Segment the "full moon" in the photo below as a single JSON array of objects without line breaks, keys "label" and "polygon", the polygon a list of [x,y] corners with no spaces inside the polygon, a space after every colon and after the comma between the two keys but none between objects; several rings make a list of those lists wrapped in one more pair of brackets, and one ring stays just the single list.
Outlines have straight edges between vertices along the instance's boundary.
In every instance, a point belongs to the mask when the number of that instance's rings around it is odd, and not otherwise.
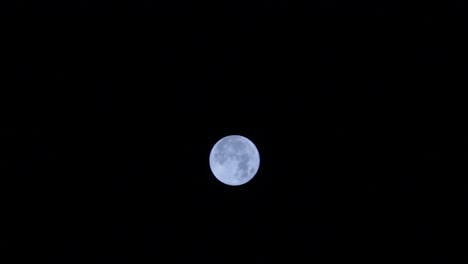
[{"label": "full moon", "polygon": [[222,138],[214,145],[210,153],[209,160],[211,171],[218,180],[227,185],[236,186],[244,184],[250,181],[256,174],[259,168],[260,162],[260,158],[259,153],[254,143],[245,137],[238,135],[231,135]]}]

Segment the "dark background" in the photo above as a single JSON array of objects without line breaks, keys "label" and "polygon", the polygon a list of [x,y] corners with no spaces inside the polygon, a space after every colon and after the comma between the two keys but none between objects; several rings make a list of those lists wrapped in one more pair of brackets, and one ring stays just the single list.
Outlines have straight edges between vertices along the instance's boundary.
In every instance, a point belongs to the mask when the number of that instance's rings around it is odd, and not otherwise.
[{"label": "dark background", "polygon": [[[461,263],[467,261],[463,213],[468,208],[465,161],[467,137],[463,135],[463,97],[459,91],[466,86],[466,63],[459,49],[466,30],[463,2],[409,6],[397,1],[358,2],[332,1],[291,2],[281,1],[221,1],[203,4],[186,1],[138,1],[113,3],[109,1],[73,1],[29,3],[18,1],[1,4],[5,18],[6,66],[2,97],[1,155],[0,159],[3,231],[0,245],[8,264],[28,260],[49,263],[187,263],[333,263],[342,262],[375,263]],[[224,186],[213,177],[208,166],[208,153],[219,138],[232,134],[242,134],[256,143],[261,155],[261,169],[252,181],[241,187]]]}]

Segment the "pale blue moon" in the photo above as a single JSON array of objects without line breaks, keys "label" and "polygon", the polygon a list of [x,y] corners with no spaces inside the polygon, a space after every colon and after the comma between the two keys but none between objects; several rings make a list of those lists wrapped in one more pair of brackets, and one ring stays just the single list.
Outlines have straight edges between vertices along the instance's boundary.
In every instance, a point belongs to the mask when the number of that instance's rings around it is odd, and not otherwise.
[{"label": "pale blue moon", "polygon": [[209,160],[209,165],[214,176],[221,182],[227,185],[234,186],[242,185],[250,181],[258,172],[260,164],[260,156],[257,148],[253,142],[247,138],[239,135],[230,135],[220,139],[213,147],[210,153]]}]

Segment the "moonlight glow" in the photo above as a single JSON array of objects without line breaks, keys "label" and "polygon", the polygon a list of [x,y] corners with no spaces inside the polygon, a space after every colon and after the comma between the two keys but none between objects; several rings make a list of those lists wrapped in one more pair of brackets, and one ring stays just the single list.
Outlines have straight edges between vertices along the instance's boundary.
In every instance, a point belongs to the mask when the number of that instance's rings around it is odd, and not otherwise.
[{"label": "moonlight glow", "polygon": [[211,170],[216,178],[224,184],[235,186],[245,184],[253,178],[259,169],[260,161],[259,153],[253,142],[243,136],[235,135],[227,136],[221,139],[215,144],[210,153],[209,162]]}]

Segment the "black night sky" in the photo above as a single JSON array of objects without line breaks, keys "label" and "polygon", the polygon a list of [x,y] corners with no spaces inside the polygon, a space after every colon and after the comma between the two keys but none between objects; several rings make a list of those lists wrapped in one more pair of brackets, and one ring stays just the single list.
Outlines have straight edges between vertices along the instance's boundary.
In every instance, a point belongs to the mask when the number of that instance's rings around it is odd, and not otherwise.
[{"label": "black night sky", "polygon": [[[463,104],[449,103],[466,84],[466,64],[457,48],[467,28],[462,22],[463,3],[447,3],[443,6],[405,6],[402,1],[353,2],[335,1],[288,2],[284,1],[220,1],[208,3],[140,0],[125,3],[106,1],[42,1],[32,4],[19,0],[1,8],[8,28],[4,34],[8,52],[1,91],[3,123],[0,127],[0,158],[3,232],[0,237],[0,249],[9,260],[1,263],[277,263],[463,263],[467,261],[463,214],[467,210],[466,157],[467,138],[462,128],[449,111]],[[224,186],[212,176],[208,162],[209,152],[218,139],[231,134],[245,135],[258,146],[262,167],[254,179],[241,187]]]}]

